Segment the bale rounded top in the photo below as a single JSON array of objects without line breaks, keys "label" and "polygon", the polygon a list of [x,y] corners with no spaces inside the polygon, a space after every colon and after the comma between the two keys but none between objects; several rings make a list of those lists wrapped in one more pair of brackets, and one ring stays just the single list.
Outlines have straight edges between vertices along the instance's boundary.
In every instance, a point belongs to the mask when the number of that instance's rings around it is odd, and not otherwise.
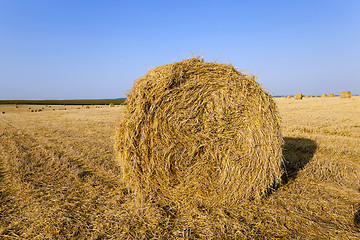
[{"label": "bale rounded top", "polygon": [[322,94],[321,97],[328,97],[328,95],[326,94]]},{"label": "bale rounded top", "polygon": [[249,76],[238,71],[231,65],[205,62],[198,57],[154,68],[136,81],[134,86],[128,95],[125,115],[118,129],[116,144],[119,162],[122,168],[124,178],[137,197],[159,201],[163,204],[175,203],[179,205],[184,204],[233,204],[249,198],[257,199],[265,195],[271,186],[280,182],[282,171],[282,140],[278,112],[272,97],[255,80],[255,76]]},{"label": "bale rounded top", "polygon": [[349,91],[342,91],[340,94],[340,98],[351,98],[351,92]]},{"label": "bale rounded top", "polygon": [[300,100],[304,97],[303,96],[301,93],[297,93],[297,95],[296,93],[294,97],[295,99],[296,100]]},{"label": "bale rounded top", "polygon": [[334,93],[330,93],[329,95],[328,93],[328,97],[334,97]]},{"label": "bale rounded top", "polygon": [[109,107],[114,107],[115,106],[112,102],[111,104],[110,102]]}]

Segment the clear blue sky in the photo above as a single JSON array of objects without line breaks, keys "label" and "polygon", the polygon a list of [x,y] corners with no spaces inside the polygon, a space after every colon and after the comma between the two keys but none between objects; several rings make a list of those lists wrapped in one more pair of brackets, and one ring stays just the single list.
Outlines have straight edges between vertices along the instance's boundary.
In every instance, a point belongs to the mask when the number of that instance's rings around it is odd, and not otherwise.
[{"label": "clear blue sky", "polygon": [[0,0],[0,99],[57,99],[112,98],[124,97],[132,86],[134,80],[145,74],[149,68],[181,60],[190,56],[192,51],[195,55],[201,54],[208,61],[212,61],[221,56],[217,62],[231,62],[234,66],[258,75],[258,81],[274,95],[290,95],[300,92],[309,95],[319,95],[323,93],[339,93],[345,89],[360,95],[360,0],[334,0],[232,1],[194,1],[162,1],[40,0]]}]

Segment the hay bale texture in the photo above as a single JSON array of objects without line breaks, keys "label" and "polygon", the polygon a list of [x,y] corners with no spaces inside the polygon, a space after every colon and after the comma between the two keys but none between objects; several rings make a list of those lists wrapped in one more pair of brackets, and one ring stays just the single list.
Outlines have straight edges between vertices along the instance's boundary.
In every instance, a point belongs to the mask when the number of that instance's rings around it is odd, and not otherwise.
[{"label": "hay bale texture", "polygon": [[342,91],[340,94],[340,98],[351,98],[351,92],[349,91]]},{"label": "hay bale texture", "polygon": [[334,97],[334,93],[330,93],[329,95],[328,93],[328,97]]},{"label": "hay bale texture", "polygon": [[301,93],[297,93],[297,95],[296,93],[294,97],[295,99],[296,100],[302,100],[303,96]]},{"label": "hay bale texture", "polygon": [[265,195],[271,186],[280,182],[282,171],[282,140],[280,129],[278,112],[272,97],[255,80],[255,76],[248,76],[238,71],[231,65],[205,62],[199,58],[192,58],[186,60],[154,68],[137,80],[127,97],[126,111],[117,133],[116,147],[124,179],[136,196],[142,199],[160,202],[160,204],[181,206],[185,204],[209,205],[214,206],[220,204],[235,204],[245,199],[258,199]]}]

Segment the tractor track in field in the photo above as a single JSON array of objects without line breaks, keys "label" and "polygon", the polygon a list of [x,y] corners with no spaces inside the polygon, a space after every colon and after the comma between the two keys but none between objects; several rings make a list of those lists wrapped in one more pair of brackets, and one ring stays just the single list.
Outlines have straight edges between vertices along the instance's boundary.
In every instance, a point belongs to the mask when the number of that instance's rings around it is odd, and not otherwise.
[{"label": "tractor track in field", "polygon": [[79,169],[79,178],[84,180],[86,177],[93,176],[100,182],[107,185],[117,187],[119,186],[119,181],[120,177],[117,172],[113,173],[110,168],[110,170],[100,165],[92,163],[92,161],[86,161],[88,158],[81,152],[76,151],[70,146],[63,146],[54,142],[49,141],[47,138],[43,137],[39,134],[35,135],[35,134],[25,130],[9,122],[2,120],[4,124],[13,129],[19,134],[25,138],[30,140],[32,143],[36,144],[39,149],[47,155],[57,159],[63,158],[66,159],[69,164]]},{"label": "tractor track in field", "polygon": [[[43,238],[61,235],[62,229],[80,228],[96,229],[93,224],[93,219],[94,212],[104,212],[112,208],[115,200],[127,193],[123,188],[118,176],[100,166],[97,167],[78,156],[68,153],[62,146],[53,144],[43,137],[28,132],[9,122],[2,120],[0,126],[3,130],[0,134],[0,200],[1,212],[0,221],[0,238],[20,237],[31,238],[45,229],[48,235]],[[96,230],[88,231],[96,236]],[[79,232],[76,229],[72,232]]]}]

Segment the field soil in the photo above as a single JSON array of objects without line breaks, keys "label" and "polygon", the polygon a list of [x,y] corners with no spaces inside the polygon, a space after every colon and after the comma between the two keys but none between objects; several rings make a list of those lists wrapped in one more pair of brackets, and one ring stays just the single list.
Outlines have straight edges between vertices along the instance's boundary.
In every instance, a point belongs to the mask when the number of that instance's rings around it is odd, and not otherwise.
[{"label": "field soil", "polygon": [[275,98],[282,120],[282,129],[284,140],[283,152],[285,160],[283,182],[280,186],[275,186],[262,201],[245,201],[237,206],[225,206],[214,209],[203,209],[200,205],[190,218],[185,218],[179,213],[171,211],[164,206],[150,206],[146,209],[133,209],[131,189],[127,189],[121,179],[121,170],[117,164],[114,149],[114,139],[117,126],[124,113],[125,106],[92,106],[0,105],[0,239],[194,239],[198,238],[235,239],[360,239],[360,96],[349,99],[331,98],[305,98],[301,100],[282,98]]}]

